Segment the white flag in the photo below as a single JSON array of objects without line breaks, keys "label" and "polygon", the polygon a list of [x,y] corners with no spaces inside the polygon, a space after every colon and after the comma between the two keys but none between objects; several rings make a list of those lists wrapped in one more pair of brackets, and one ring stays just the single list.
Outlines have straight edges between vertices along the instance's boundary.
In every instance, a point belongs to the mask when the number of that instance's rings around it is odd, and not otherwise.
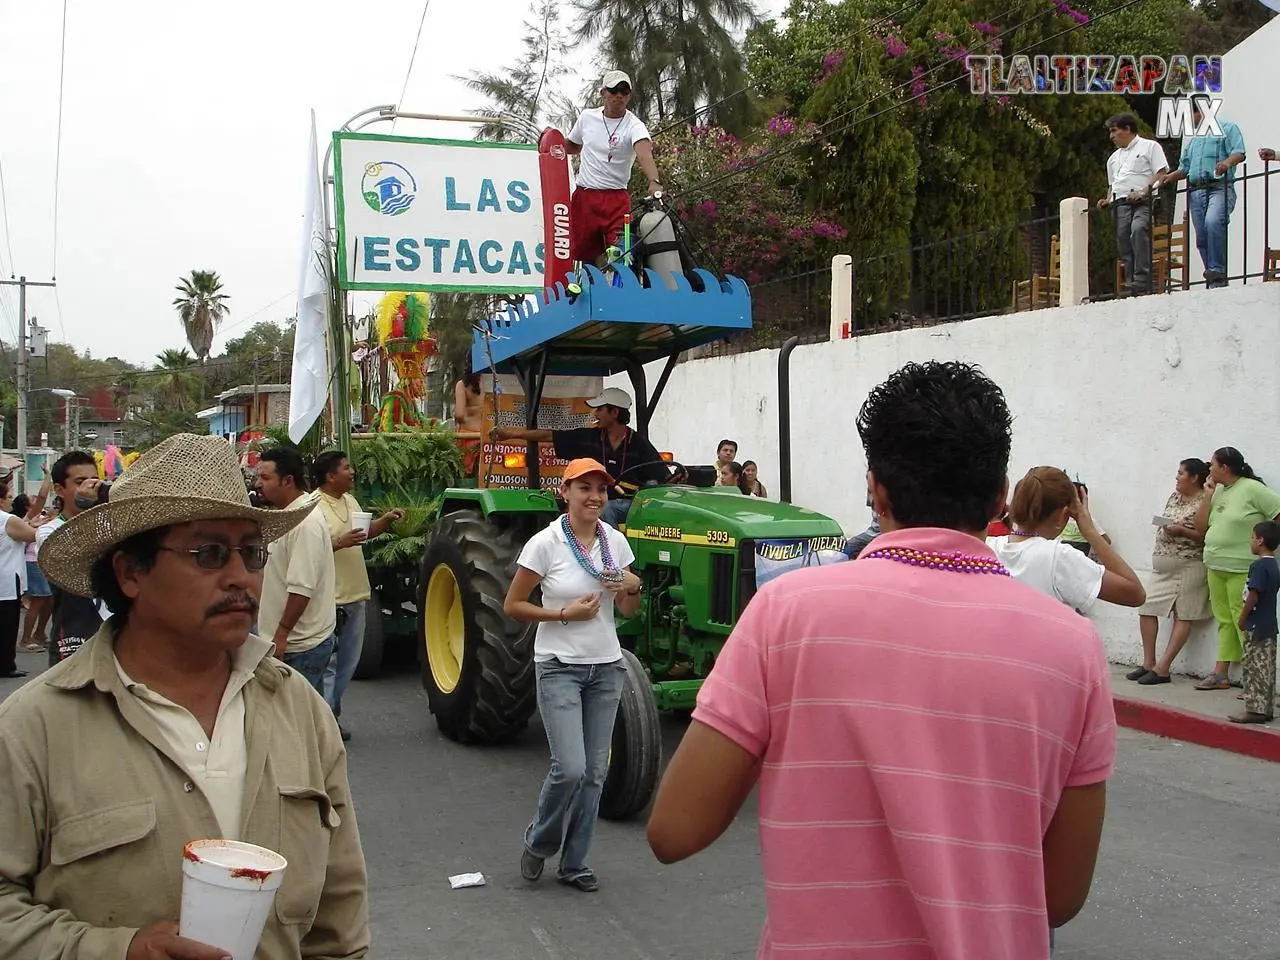
[{"label": "white flag", "polygon": [[289,437],[296,443],[300,442],[324,409],[328,393],[330,367],[327,354],[329,291],[329,259],[324,216],[314,111],[312,111],[308,157],[306,212],[304,218],[289,409]]}]

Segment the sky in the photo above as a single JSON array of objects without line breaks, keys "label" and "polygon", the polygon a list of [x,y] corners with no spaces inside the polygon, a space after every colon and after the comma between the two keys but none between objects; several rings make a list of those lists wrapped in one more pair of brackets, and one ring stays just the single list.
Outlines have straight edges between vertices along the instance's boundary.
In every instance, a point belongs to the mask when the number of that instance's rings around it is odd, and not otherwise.
[{"label": "sky", "polygon": [[[67,0],[60,164],[57,151],[62,3],[0,0],[0,154],[8,232],[0,219],[0,274],[57,281],[57,291],[29,287],[28,308],[55,341],[148,366],[162,349],[186,345],[172,303],[176,281],[194,269],[217,270],[230,297],[230,314],[214,341],[214,353],[260,320],[281,321],[294,314],[310,111],[314,109],[322,154],[332,130],[365,107],[399,102],[423,10],[422,0],[389,0],[371,7],[328,0],[225,0],[203,5],[145,0]],[[496,68],[517,58],[529,0],[427,0],[427,13],[402,106],[414,112],[457,114],[482,105],[455,77]],[[16,288],[0,286],[0,340],[15,343],[18,311]],[[471,137],[471,127],[400,120],[396,134]],[[572,64],[587,77],[597,72],[589,51],[577,51]],[[757,3],[764,15],[778,14],[786,0]],[[361,294],[356,313],[377,295]],[[565,23],[572,23],[572,6],[565,1]]]}]

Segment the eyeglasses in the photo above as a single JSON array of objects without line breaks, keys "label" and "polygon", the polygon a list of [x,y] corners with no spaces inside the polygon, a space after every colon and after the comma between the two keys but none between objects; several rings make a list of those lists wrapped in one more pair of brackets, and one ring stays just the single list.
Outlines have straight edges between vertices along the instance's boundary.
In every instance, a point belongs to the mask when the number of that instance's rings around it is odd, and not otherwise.
[{"label": "eyeglasses", "polygon": [[605,88],[605,92],[616,95],[629,95],[631,91],[630,87],[624,84],[620,84],[612,88]]},{"label": "eyeglasses", "polygon": [[215,570],[225,568],[233,553],[239,553],[247,570],[254,572],[262,570],[268,559],[268,549],[261,545],[249,545],[234,547],[218,543],[207,543],[191,549],[181,549],[165,547],[157,548],[162,551],[194,556],[196,564],[202,569]]}]

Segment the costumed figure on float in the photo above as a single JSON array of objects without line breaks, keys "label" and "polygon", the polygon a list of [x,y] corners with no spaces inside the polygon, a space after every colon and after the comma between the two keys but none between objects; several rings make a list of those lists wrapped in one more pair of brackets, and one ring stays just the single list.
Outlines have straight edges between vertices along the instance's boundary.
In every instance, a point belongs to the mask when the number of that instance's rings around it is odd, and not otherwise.
[{"label": "costumed figure on float", "polygon": [[374,426],[377,432],[387,432],[406,427],[419,427],[423,425],[420,404],[426,393],[426,370],[429,359],[437,353],[437,342],[428,335],[430,300],[426,293],[388,292],[379,302],[376,309],[376,331],[378,346],[394,370],[396,377],[396,387],[383,395]]}]

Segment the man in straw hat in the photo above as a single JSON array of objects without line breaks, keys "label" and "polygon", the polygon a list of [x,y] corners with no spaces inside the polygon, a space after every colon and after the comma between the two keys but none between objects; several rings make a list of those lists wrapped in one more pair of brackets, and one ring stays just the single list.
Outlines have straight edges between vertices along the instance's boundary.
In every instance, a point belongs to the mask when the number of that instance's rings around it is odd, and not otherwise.
[{"label": "man in straw hat", "polygon": [[283,511],[251,507],[233,451],[221,438],[181,434],[166,440],[137,460],[111,490],[110,500],[71,519],[46,542],[38,558],[50,581],[70,592],[101,597],[114,616],[79,650],[0,704],[0,956],[14,960],[47,956],[118,957],[127,960],[220,960],[226,952],[178,936],[184,845],[193,840],[222,837],[266,846],[289,861],[255,960],[366,957],[369,942],[365,867],[349,791],[345,752],[331,710],[301,675],[271,657],[272,643],[249,633],[257,611],[268,544],[294,528],[314,507],[308,498]]}]

